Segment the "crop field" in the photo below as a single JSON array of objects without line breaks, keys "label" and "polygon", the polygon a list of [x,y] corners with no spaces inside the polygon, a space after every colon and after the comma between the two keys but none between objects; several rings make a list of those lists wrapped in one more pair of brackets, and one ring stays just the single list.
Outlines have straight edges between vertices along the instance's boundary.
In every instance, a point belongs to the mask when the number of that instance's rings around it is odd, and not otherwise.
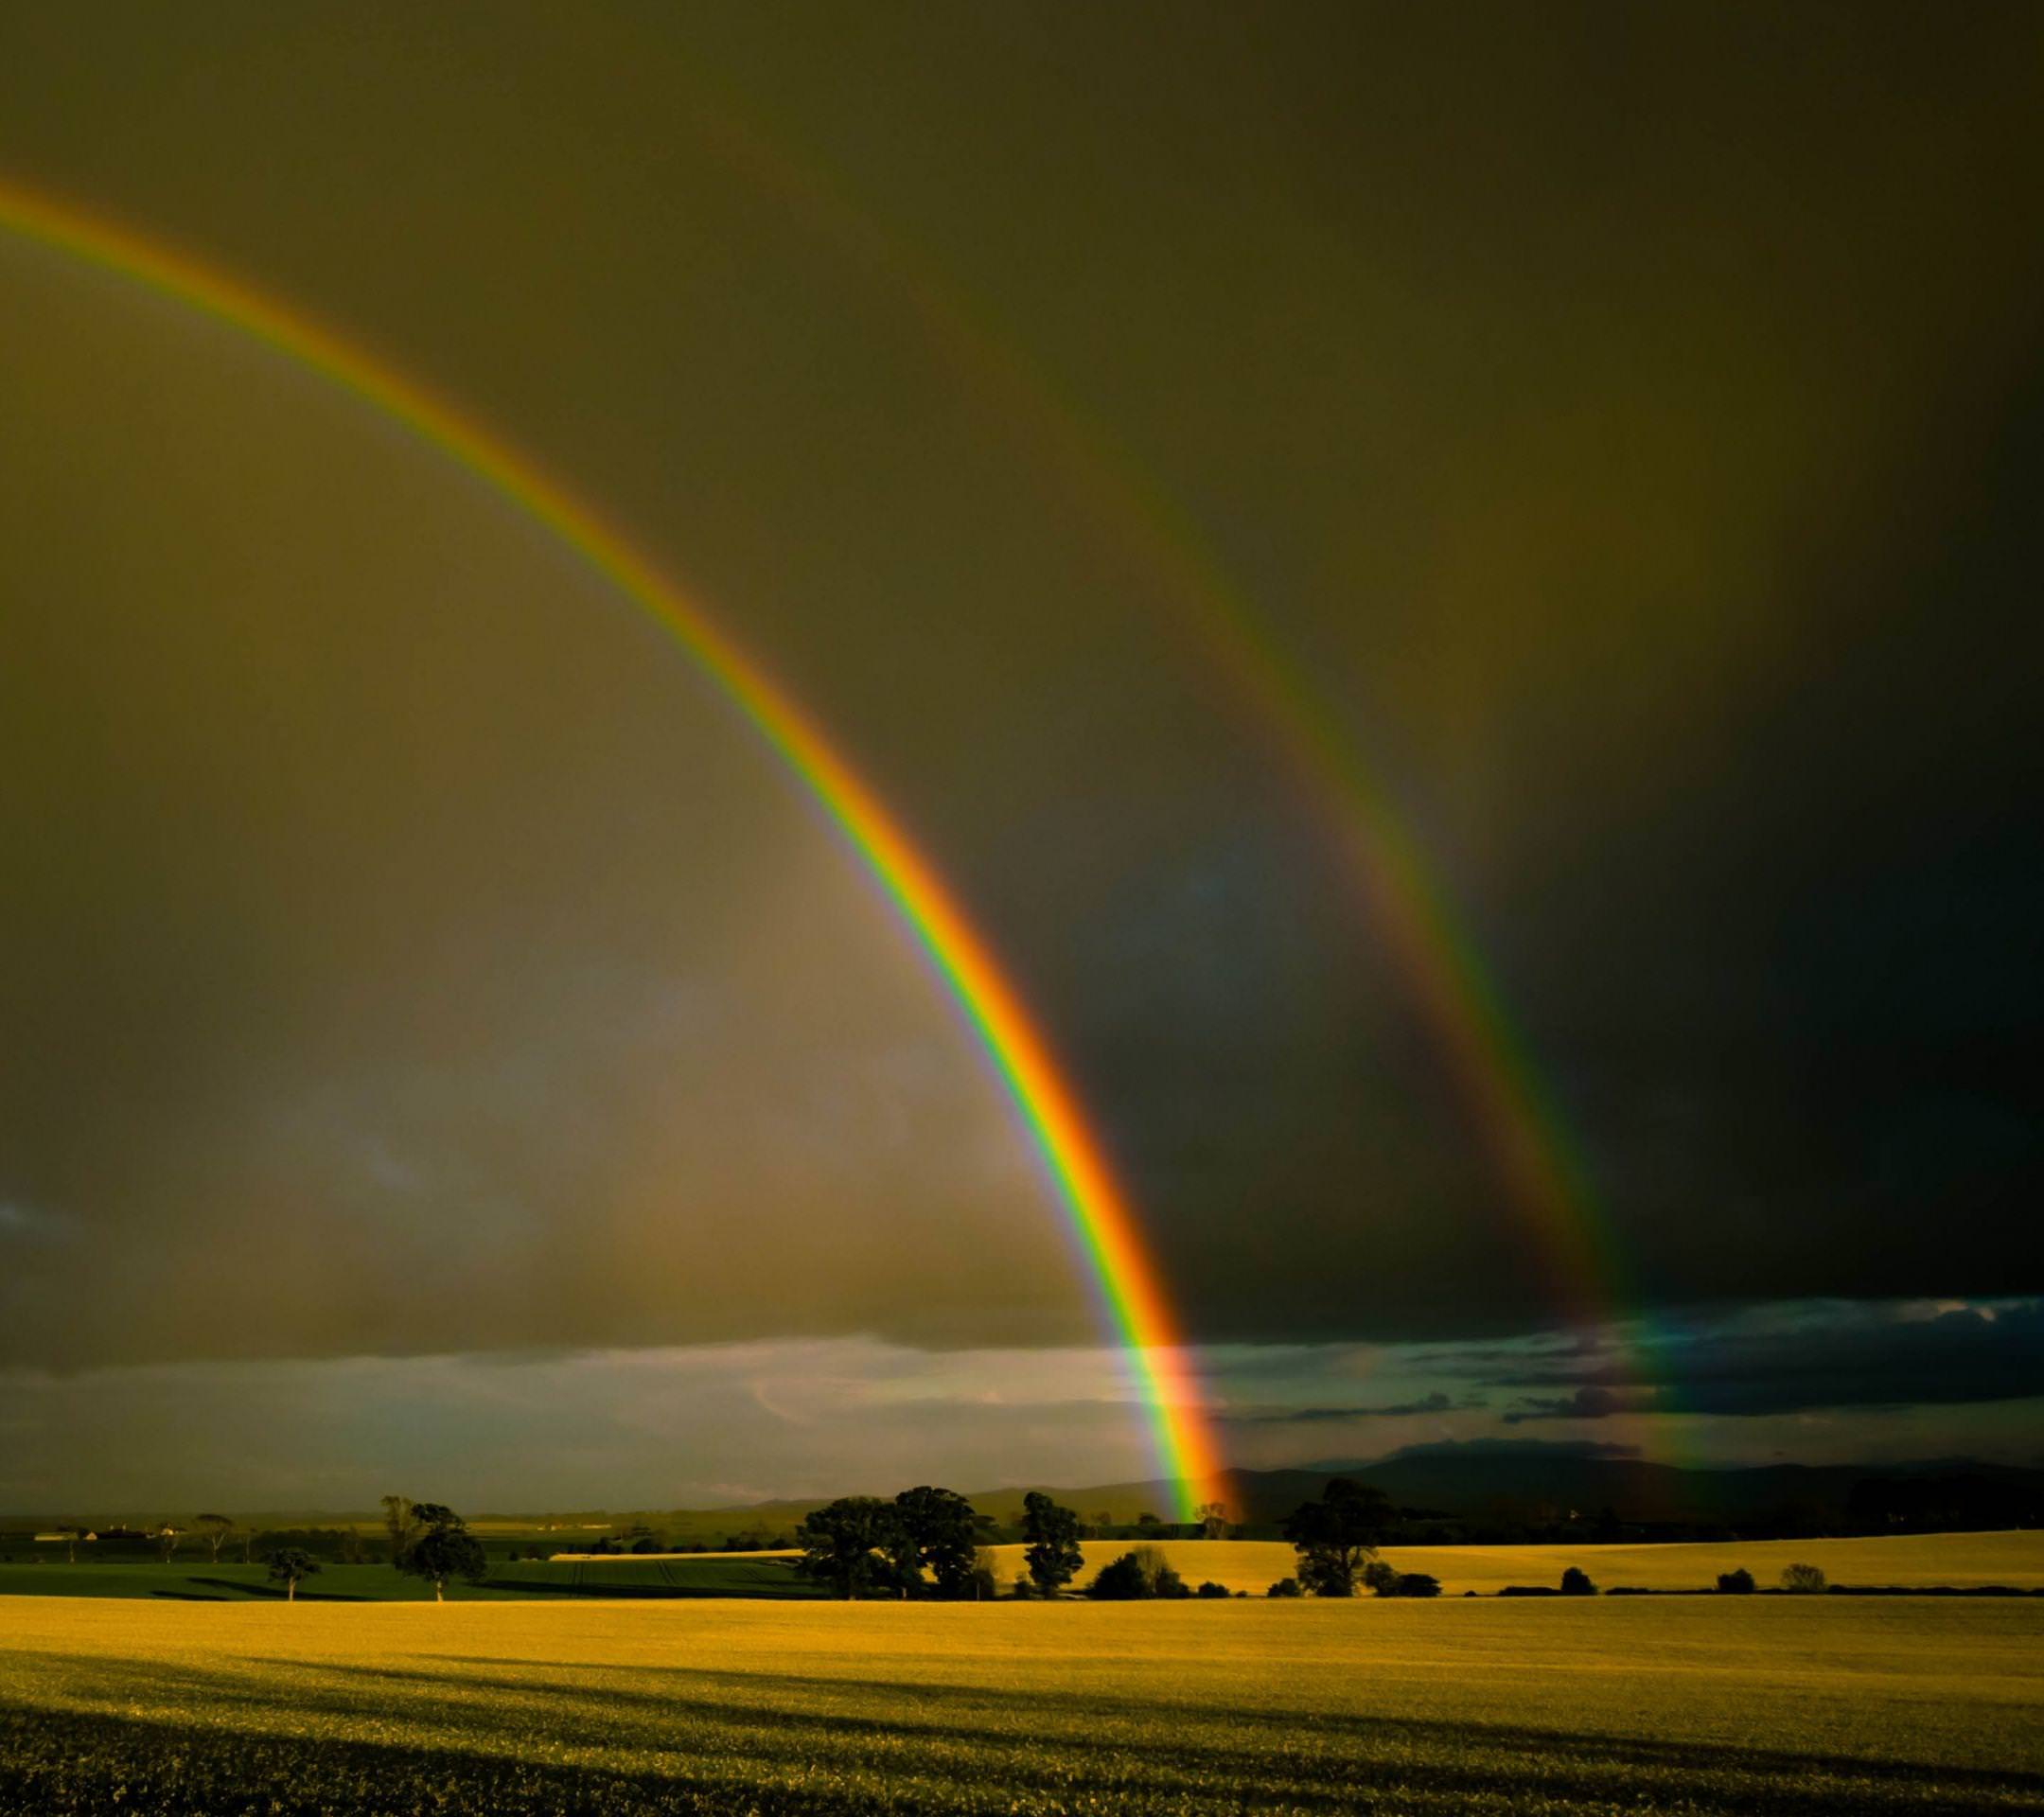
[{"label": "crop field", "polygon": [[[1600,1587],[1626,1586],[1657,1590],[1710,1589],[1718,1573],[1746,1567],[1763,1588],[1774,1586],[1788,1562],[1817,1564],[1834,1583],[1858,1585],[2044,1587],[2044,1530],[1895,1536],[1874,1539],[1775,1541],[1667,1544],[1585,1544],[1385,1548],[1383,1558],[1401,1571],[1426,1572],[1440,1579],[1445,1596],[1459,1596],[1470,1589],[1488,1596],[1510,1584],[1556,1585],[1564,1568],[1579,1565]],[[1293,1549],[1278,1541],[1164,1541],[1158,1548],[1191,1586],[1207,1579],[1257,1596],[1297,1568]],[[1135,1542],[1086,1541],[1079,1584]],[[992,1547],[1003,1588],[1021,1568],[1021,1546]]]},{"label": "crop field", "polygon": [[23,1597],[0,1614],[0,1808],[35,1811],[843,1812],[1329,1811],[1566,1813],[1648,1808],[1699,1812],[2012,1811],[2044,1805],[2044,1602],[1763,1598],[960,1605],[707,1601],[231,1605]]}]

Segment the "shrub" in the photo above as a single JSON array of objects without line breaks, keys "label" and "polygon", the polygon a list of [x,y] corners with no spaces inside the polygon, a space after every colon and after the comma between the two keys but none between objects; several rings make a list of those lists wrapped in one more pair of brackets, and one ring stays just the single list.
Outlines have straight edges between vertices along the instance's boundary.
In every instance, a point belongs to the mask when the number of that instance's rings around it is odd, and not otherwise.
[{"label": "shrub", "polygon": [[1562,1574],[1559,1586],[1560,1594],[1567,1596],[1586,1596],[1597,1595],[1596,1586],[1584,1571],[1575,1566],[1569,1566]]},{"label": "shrub", "polygon": [[1206,1580],[1201,1583],[1194,1594],[1200,1599],[1226,1599],[1231,1593],[1224,1586],[1212,1580]]},{"label": "shrub", "polygon": [[1719,1574],[1717,1579],[1717,1589],[1719,1594],[1734,1595],[1750,1595],[1754,1593],[1755,1583],[1750,1571],[1742,1567],[1730,1572]]},{"label": "shrub", "polygon": [[1189,1599],[1193,1594],[1181,1576],[1169,1563],[1159,1563],[1153,1579],[1153,1593],[1158,1599]]},{"label": "shrub", "polygon": [[1154,1596],[1154,1584],[1144,1570],[1135,1552],[1131,1550],[1101,1567],[1086,1589],[1086,1594],[1095,1599],[1109,1600],[1145,1599]]},{"label": "shrub", "polygon": [[1827,1580],[1823,1569],[1807,1563],[1794,1562],[1786,1567],[1780,1576],[1781,1588],[1787,1593],[1803,1595],[1823,1594],[1827,1589]]},{"label": "shrub", "polygon": [[1400,1573],[1381,1557],[1367,1561],[1361,1574],[1361,1580],[1371,1593],[1379,1596],[1394,1596],[1399,1594],[1398,1585]]},{"label": "shrub", "polygon": [[1560,1594],[1555,1587],[1546,1585],[1509,1585],[1500,1589],[1497,1594],[1506,1597],[1552,1596]]},{"label": "shrub", "polygon": [[1026,1571],[1016,1573],[1013,1585],[1013,1595],[1015,1599],[1022,1600],[1032,1599],[1036,1595],[1036,1586]]},{"label": "shrub", "polygon": [[1394,1594],[1400,1597],[1425,1598],[1438,1597],[1441,1594],[1441,1585],[1437,1578],[1426,1573],[1406,1573],[1401,1575]]},{"label": "shrub", "polygon": [[1302,1596],[1301,1588],[1296,1578],[1287,1577],[1277,1581],[1270,1585],[1266,1593],[1269,1598],[1296,1598]]}]

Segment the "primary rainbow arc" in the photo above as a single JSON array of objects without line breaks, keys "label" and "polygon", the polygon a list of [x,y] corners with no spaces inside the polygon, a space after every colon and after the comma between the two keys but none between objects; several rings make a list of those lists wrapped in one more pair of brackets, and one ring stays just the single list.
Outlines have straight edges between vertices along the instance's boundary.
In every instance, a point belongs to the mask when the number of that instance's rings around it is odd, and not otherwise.
[{"label": "primary rainbow arc", "polygon": [[691,597],[533,460],[379,358],[219,268],[80,209],[0,180],[0,228],[118,274],[245,333],[339,386],[443,452],[560,540],[667,632],[772,748],[849,841],[955,998],[1021,1116],[1120,1341],[1147,1417],[1157,1460],[1189,1519],[1202,1501],[1219,1498],[1220,1464],[1186,1346],[1127,1200],[1039,1030],[943,879],[813,717]]}]

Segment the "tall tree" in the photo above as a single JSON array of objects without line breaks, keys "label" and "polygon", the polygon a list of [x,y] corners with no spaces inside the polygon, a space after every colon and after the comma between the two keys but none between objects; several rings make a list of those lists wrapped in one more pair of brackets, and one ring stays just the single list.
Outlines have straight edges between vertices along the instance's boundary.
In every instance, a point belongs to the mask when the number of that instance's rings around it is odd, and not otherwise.
[{"label": "tall tree", "polygon": [[803,1552],[802,1571],[846,1599],[876,1588],[900,1586],[903,1580],[896,1561],[905,1543],[903,1525],[896,1506],[874,1497],[857,1496],[838,1499],[806,1515],[797,1534]]},{"label": "tall tree", "polygon": [[294,1601],[297,1584],[304,1577],[319,1573],[322,1567],[319,1562],[309,1552],[298,1547],[284,1547],[271,1553],[268,1560],[270,1579],[286,1584],[288,1601]]},{"label": "tall tree", "polygon": [[481,1543],[467,1530],[465,1520],[445,1505],[421,1503],[410,1506],[410,1514],[421,1530],[405,1547],[398,1568],[405,1573],[431,1581],[434,1587],[436,1600],[444,1600],[447,1580],[456,1577],[477,1583],[487,1574],[487,1559]]},{"label": "tall tree", "polygon": [[1084,1559],[1079,1541],[1079,1518],[1075,1511],[1058,1505],[1047,1494],[1032,1490],[1025,1496],[1023,1528],[1025,1544],[1024,1561],[1028,1575],[1042,1595],[1053,1597],[1073,1578]]},{"label": "tall tree", "polygon": [[977,1515],[968,1500],[952,1491],[921,1485],[899,1493],[894,1499],[899,1537],[894,1561],[907,1580],[918,1579],[926,1569],[940,1596],[959,1600],[972,1596],[978,1534]]},{"label": "tall tree", "polygon": [[1309,1593],[1324,1596],[1353,1596],[1359,1572],[1376,1557],[1376,1545],[1389,1521],[1390,1506],[1380,1491],[1342,1478],[1334,1478],[1326,1485],[1321,1502],[1302,1504],[1283,1525],[1282,1532],[1299,1555],[1298,1579]]},{"label": "tall tree", "polygon": [[209,1547],[211,1564],[217,1565],[222,1546],[233,1532],[233,1523],[230,1518],[217,1513],[205,1513],[198,1516],[195,1525],[201,1538]]},{"label": "tall tree", "polygon": [[388,1538],[390,1561],[395,1566],[401,1568],[405,1551],[422,1530],[414,1505],[403,1495],[386,1494],[380,1498],[384,1513],[384,1523]]}]

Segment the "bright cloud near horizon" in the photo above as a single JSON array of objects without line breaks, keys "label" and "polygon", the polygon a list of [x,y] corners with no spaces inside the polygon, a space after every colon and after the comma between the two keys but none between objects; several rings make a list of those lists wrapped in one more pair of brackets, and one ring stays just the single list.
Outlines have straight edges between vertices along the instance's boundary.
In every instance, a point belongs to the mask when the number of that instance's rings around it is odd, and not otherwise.
[{"label": "bright cloud near horizon", "polygon": [[[14,23],[0,82],[0,177],[86,203],[284,295],[473,411],[630,530],[852,752],[985,928],[1122,1173],[1238,1463],[1267,1467],[1454,1439],[1612,1443],[1705,1460],[2038,1457],[2044,1167],[2032,1038],[2044,1010],[2034,714],[2044,354],[2035,21],[2013,14],[1851,33],[1784,19],[1757,57],[1735,19],[1657,16],[1629,31],[1499,11],[1481,40],[1417,15],[875,13],[498,9],[488,20],[232,4],[185,22],[63,9]],[[397,1475],[488,1502],[678,1505],[906,1479],[1088,1483],[1150,1475],[1140,1420],[1029,1141],[953,1005],[829,825],[674,646],[531,521],[353,397],[132,282],[0,232],[0,1507],[115,1500],[357,1506]],[[1256,693],[1204,635],[1177,522],[1190,523],[1265,638],[1302,670],[1462,916],[1590,1180],[1587,1280],[1497,1173],[1479,1096]]]}]

